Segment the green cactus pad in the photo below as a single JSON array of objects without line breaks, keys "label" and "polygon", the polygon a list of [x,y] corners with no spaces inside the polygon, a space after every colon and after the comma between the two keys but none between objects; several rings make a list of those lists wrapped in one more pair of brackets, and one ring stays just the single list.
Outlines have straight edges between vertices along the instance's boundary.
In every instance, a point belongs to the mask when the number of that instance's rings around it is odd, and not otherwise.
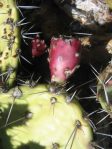
[{"label": "green cactus pad", "polygon": [[[91,142],[93,138],[92,134],[92,130],[87,119],[84,116],[84,111],[75,98],[72,102],[67,102],[68,97],[64,94],[58,94],[49,92],[49,86],[45,85],[39,85],[33,88],[25,87],[17,87],[11,90],[7,93],[1,93],[0,100],[0,104],[1,110],[2,115],[0,121],[2,133],[1,134],[2,146],[6,149],[23,149],[22,146],[27,146],[27,149],[40,149],[43,147],[47,149],[93,149]],[[6,120],[9,114],[11,108],[13,104],[13,107],[10,114],[9,119],[6,125]],[[33,144],[38,144],[40,147]]]},{"label": "green cactus pad", "polygon": [[2,76],[3,82],[9,86],[11,86],[14,81],[16,77],[16,71],[18,64],[18,56],[17,52],[20,47],[20,37],[19,28],[17,27],[17,23],[19,18],[18,14],[18,10],[16,6],[15,0],[0,0],[0,75]]},{"label": "green cactus pad", "polygon": [[99,76],[99,81],[97,87],[97,98],[99,101],[102,107],[105,111],[109,113],[110,117],[112,117],[112,78],[111,80],[112,74],[112,64],[109,64]]}]

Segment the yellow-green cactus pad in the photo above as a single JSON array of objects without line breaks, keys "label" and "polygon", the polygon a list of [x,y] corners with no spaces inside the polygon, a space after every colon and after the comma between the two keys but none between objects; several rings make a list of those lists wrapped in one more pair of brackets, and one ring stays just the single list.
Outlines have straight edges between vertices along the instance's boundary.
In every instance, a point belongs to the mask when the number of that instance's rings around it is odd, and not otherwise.
[{"label": "yellow-green cactus pad", "polygon": [[[64,94],[58,94],[49,92],[49,86],[45,85],[39,85],[33,88],[25,87],[17,87],[11,90],[7,93],[2,93],[0,97],[0,105],[2,113],[1,119],[0,121],[2,133],[1,134],[2,141],[2,146],[6,149],[23,149],[22,146],[26,146],[32,149],[42,149],[38,145],[47,149],[93,149],[91,142],[93,138],[92,135],[92,130],[87,119],[85,117],[84,111],[75,98],[72,102],[67,102],[68,97]],[[31,144],[36,144],[35,147]]]},{"label": "yellow-green cactus pad", "polygon": [[16,71],[18,64],[18,56],[17,52],[20,47],[20,37],[19,28],[17,26],[18,18],[19,20],[18,14],[18,10],[16,6],[16,1],[14,0],[0,0],[0,80],[2,75],[2,77],[3,83],[5,83],[10,86],[14,82],[16,75]]}]

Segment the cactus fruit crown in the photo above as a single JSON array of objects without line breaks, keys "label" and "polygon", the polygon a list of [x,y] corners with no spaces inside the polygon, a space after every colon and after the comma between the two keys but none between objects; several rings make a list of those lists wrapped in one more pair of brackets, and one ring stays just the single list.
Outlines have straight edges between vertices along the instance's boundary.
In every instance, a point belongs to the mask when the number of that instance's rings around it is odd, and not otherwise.
[{"label": "cactus fruit crown", "polygon": [[[92,131],[88,121],[84,115],[84,111],[76,99],[72,100],[72,102],[68,102],[66,93],[60,93],[50,92],[51,88],[47,85],[38,85],[34,88],[23,86],[17,87],[13,89],[6,93],[1,93],[0,104],[1,110],[3,114],[0,120],[1,125],[2,123],[1,130],[6,133],[1,133],[1,136],[5,149],[10,149],[6,138],[9,137],[10,139],[9,141],[11,145],[12,149],[16,149],[21,146],[29,143],[30,142],[34,142],[39,144],[47,149],[54,149],[54,145],[58,147],[55,149],[68,149],[72,148],[79,149],[91,149],[92,147],[91,142],[93,138],[92,135]],[[12,110],[9,109],[13,106]]]},{"label": "cactus fruit crown", "polygon": [[12,85],[15,79],[16,75],[16,71],[18,63],[19,58],[18,57],[18,50],[20,45],[19,28],[17,25],[18,20],[19,18],[18,11],[16,7],[15,1],[13,0],[0,0],[0,40],[0,69],[1,73],[0,76],[2,76],[3,82],[1,83],[9,85],[10,86]]}]

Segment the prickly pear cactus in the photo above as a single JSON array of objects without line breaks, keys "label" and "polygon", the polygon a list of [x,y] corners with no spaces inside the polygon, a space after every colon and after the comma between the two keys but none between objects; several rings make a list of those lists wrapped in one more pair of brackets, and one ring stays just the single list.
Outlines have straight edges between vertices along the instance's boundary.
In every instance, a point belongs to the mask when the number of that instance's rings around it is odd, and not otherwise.
[{"label": "prickly pear cactus", "polygon": [[15,79],[16,75],[16,71],[18,63],[18,50],[20,45],[20,41],[19,28],[17,26],[18,18],[19,20],[18,13],[18,9],[17,9],[15,0],[0,0],[0,79],[1,79],[3,84],[8,84],[6,85],[11,86],[13,83]]},{"label": "prickly pear cactus", "polygon": [[110,63],[99,76],[98,78],[99,82],[98,80],[97,91],[97,97],[102,107],[110,116],[112,119],[112,64]]},{"label": "prickly pear cactus", "polygon": [[36,144],[35,148],[31,143],[38,144],[43,147],[47,149],[93,149],[92,144],[92,131],[88,121],[85,115],[84,111],[75,98],[72,102],[69,102],[69,97],[64,93],[66,92],[61,93],[60,91],[56,92],[52,92],[52,87],[45,85],[38,85],[37,87],[31,88],[23,86],[19,87],[16,87],[5,94],[1,93],[0,103],[1,111],[2,115],[0,120],[1,130],[1,134],[0,132],[2,145],[5,149],[22,149],[25,145],[28,148],[27,144],[30,144],[30,149],[40,149]]}]

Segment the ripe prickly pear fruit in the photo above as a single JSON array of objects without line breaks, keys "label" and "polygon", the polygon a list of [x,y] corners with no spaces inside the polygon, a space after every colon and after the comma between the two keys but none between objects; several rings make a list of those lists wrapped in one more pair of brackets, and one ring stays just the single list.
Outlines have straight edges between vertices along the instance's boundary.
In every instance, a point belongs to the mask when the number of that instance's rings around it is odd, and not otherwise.
[{"label": "ripe prickly pear fruit", "polygon": [[13,83],[15,79],[16,75],[16,71],[18,63],[18,53],[17,55],[18,50],[20,47],[20,40],[19,28],[17,26],[18,19],[19,19],[17,6],[16,5],[15,0],[3,0],[1,1],[0,2],[0,78],[2,78],[3,84],[8,84],[6,85],[11,86]]},{"label": "ripe prickly pear fruit", "polygon": [[99,76],[98,79],[99,77],[99,79],[97,87],[97,98],[100,103],[102,107],[110,116],[112,119],[112,64],[109,64]]},{"label": "ripe prickly pear fruit", "polygon": [[44,40],[39,39],[39,38],[38,34],[32,41],[32,57],[36,57],[40,56],[44,53],[47,46],[46,45]]},{"label": "ripe prickly pear fruit", "polygon": [[49,54],[49,65],[51,76],[51,81],[53,82],[62,83],[66,81],[69,76],[71,76],[76,69],[77,67],[78,69],[80,57],[79,55],[81,43],[80,42],[78,39],[70,38],[72,39],[65,39],[61,37],[59,38],[52,38],[51,40]]},{"label": "ripe prickly pear fruit", "polygon": [[[92,135],[92,131],[84,112],[81,106],[75,98],[72,102],[67,102],[68,96],[65,94],[60,93],[56,94],[55,92],[48,92],[51,90],[49,86],[45,85],[39,85],[33,88],[30,88],[26,86],[17,87],[11,90],[7,93],[1,93],[0,105],[2,112],[0,120],[1,129],[0,138],[3,146],[5,146],[5,149],[19,149],[17,148],[23,149],[22,145],[24,146],[30,143],[30,149],[34,149],[33,144],[31,148],[31,142],[38,144],[48,149],[59,149],[93,149],[91,143],[92,139],[93,139]],[[6,125],[6,119],[10,118],[9,119]],[[10,117],[9,115],[10,112]]]}]

